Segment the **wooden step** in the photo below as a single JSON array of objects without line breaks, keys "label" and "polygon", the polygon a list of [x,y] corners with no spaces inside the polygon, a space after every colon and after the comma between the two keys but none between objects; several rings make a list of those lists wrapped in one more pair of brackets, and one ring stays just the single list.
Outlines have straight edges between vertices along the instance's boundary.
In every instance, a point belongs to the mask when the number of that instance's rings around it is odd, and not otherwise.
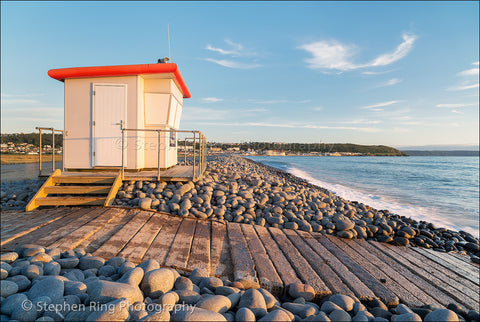
[{"label": "wooden step", "polygon": [[68,175],[59,175],[61,176],[57,176],[53,177],[53,183],[59,184],[60,183],[75,183],[96,184],[111,184],[115,182],[116,177],[108,176],[88,176]]},{"label": "wooden step", "polygon": [[38,206],[83,206],[104,205],[106,197],[44,197],[42,198],[37,198],[36,201]]},{"label": "wooden step", "polygon": [[45,187],[45,192],[48,194],[108,194],[110,190],[111,186],[47,186],[49,187]]}]

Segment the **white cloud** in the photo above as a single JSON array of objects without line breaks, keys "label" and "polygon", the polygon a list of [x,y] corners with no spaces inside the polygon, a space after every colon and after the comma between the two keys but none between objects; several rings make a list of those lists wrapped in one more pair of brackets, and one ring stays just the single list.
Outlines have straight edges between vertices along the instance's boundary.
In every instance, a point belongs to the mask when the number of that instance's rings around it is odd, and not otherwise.
[{"label": "white cloud", "polygon": [[391,53],[382,54],[368,63],[357,64],[352,61],[352,58],[355,54],[355,46],[343,44],[335,40],[331,41],[320,41],[302,45],[302,46],[297,47],[310,53],[314,57],[305,59],[306,62],[309,68],[314,69],[330,70],[347,71],[362,68],[384,66],[388,65],[405,57],[412,49],[417,36],[408,34],[402,34],[403,42]]},{"label": "white cloud", "polygon": [[226,110],[201,107],[185,106],[182,115],[182,120],[186,121],[209,120],[222,120],[228,118],[230,111]]},{"label": "white cloud", "polygon": [[379,120],[374,120],[358,119],[359,120],[347,121],[338,122],[336,123],[347,124],[378,124],[383,122]]},{"label": "white cloud", "polygon": [[474,84],[460,85],[454,86],[447,88],[447,90],[452,91],[461,91],[470,89],[479,88],[480,83],[478,83]]},{"label": "white cloud", "polygon": [[379,75],[388,73],[393,71],[394,70],[391,70],[387,71],[381,71],[377,72],[371,71],[366,71],[362,72],[362,74],[367,75]]},{"label": "white cloud", "polygon": [[41,103],[39,101],[34,99],[16,98],[2,98],[1,100],[2,104],[37,104]]},{"label": "white cloud", "polygon": [[452,104],[437,104],[436,107],[441,108],[457,108],[462,107],[473,106],[477,104],[471,103],[454,103]]},{"label": "white cloud", "polygon": [[261,67],[262,65],[254,63],[248,63],[238,62],[230,60],[219,60],[211,58],[207,58],[204,60],[215,63],[222,66],[231,68],[240,69],[251,69]]},{"label": "white cloud", "polygon": [[256,99],[249,99],[248,101],[258,104],[279,104],[284,103],[301,104],[311,102],[311,100],[303,100],[297,101],[281,99],[279,100],[274,100]]},{"label": "white cloud", "polygon": [[450,111],[457,114],[464,114],[464,112],[453,109],[453,110]]},{"label": "white cloud", "polygon": [[374,87],[375,88],[391,86],[395,85],[401,82],[402,82],[402,80],[397,78],[393,78],[389,80]]},{"label": "white cloud", "polygon": [[479,61],[475,62],[471,64],[473,65],[479,66]]},{"label": "white cloud", "polygon": [[322,111],[324,108],[321,106],[317,106],[319,107],[313,107],[312,110],[317,111]]},{"label": "white cloud", "polygon": [[208,97],[200,99],[204,102],[209,103],[213,103],[222,101],[224,100],[219,98],[213,97]]},{"label": "white cloud", "polygon": [[360,107],[364,109],[369,109],[374,111],[378,111],[383,109],[377,109],[375,108],[382,107],[383,107],[399,103],[400,102],[402,102],[399,100],[391,100],[393,101],[388,101],[379,103],[366,106]]},{"label": "white cloud", "polygon": [[465,70],[461,72],[457,73],[457,76],[478,76],[479,74],[479,68],[477,67],[478,68],[473,68]]},{"label": "white cloud", "polygon": [[265,108],[254,108],[245,110],[247,112],[268,112],[269,110]]},{"label": "white cloud", "polygon": [[290,124],[287,123],[283,124],[277,123],[255,122],[247,122],[243,123],[241,122],[237,122],[229,123],[231,122],[223,123],[217,123],[203,122],[198,124],[208,125],[225,126],[253,127],[267,127],[290,128],[317,129],[343,130],[348,130],[364,132],[380,132],[381,130],[376,128],[366,127],[360,127],[338,126],[329,126],[310,124],[298,124],[294,123]]}]

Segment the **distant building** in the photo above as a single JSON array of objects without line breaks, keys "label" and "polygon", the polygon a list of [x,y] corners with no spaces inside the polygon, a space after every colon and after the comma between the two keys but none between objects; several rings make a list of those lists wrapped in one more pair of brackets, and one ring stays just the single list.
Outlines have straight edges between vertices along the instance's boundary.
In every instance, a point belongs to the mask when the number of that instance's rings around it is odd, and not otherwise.
[{"label": "distant building", "polygon": [[272,150],[266,150],[265,153],[265,155],[270,156],[284,156],[286,155],[284,151]]}]

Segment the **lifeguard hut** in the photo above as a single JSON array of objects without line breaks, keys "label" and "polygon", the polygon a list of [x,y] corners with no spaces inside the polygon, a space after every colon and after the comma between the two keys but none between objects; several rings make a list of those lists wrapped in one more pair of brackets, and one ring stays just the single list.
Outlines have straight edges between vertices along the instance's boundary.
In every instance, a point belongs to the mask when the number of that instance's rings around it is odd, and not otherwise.
[{"label": "lifeguard hut", "polygon": [[[53,69],[48,71],[49,76],[64,83],[64,139],[63,154],[65,171],[55,170],[39,192],[40,197],[32,199],[32,209],[42,205],[59,205],[110,204],[123,180],[155,180],[184,181],[193,180],[201,176],[206,166],[206,139],[200,131],[179,131],[184,99],[192,96],[176,64],[166,62],[166,58],[154,64],[83,67]],[[57,195],[71,193],[89,194],[88,200],[81,200],[81,196],[68,199]],[[108,189],[108,196],[94,199],[90,195],[105,193],[108,188],[102,184],[110,184],[112,189]],[[177,165],[179,149],[183,151],[184,165]],[[179,143],[178,133],[191,135]],[[95,188],[94,183],[102,185],[102,189]],[[76,188],[69,188],[78,183],[83,185]],[[71,184],[61,187],[62,182]],[[186,164],[188,155],[190,162]]]}]

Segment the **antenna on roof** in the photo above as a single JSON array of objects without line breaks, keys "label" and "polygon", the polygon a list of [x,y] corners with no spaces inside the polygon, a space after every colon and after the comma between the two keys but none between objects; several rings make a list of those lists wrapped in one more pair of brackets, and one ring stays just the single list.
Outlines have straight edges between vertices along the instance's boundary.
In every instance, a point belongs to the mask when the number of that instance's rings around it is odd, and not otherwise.
[{"label": "antenna on roof", "polygon": [[167,22],[167,27],[168,39],[169,55],[170,59],[171,57],[171,53],[170,40],[169,25]]}]

